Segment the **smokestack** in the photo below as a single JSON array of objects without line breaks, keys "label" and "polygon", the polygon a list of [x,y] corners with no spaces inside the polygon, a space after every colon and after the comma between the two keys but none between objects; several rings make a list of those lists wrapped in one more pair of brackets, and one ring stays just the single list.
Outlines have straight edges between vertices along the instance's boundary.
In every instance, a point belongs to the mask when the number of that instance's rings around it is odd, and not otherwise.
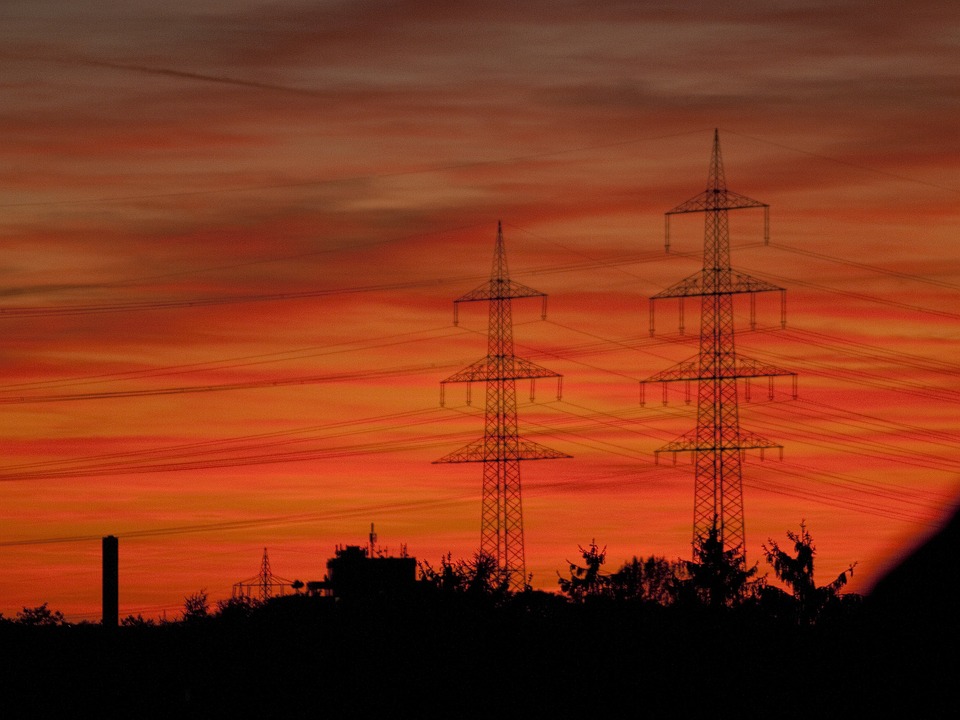
[{"label": "smokestack", "polygon": [[118,538],[112,535],[102,537],[102,627],[116,627],[119,622],[118,593]]}]

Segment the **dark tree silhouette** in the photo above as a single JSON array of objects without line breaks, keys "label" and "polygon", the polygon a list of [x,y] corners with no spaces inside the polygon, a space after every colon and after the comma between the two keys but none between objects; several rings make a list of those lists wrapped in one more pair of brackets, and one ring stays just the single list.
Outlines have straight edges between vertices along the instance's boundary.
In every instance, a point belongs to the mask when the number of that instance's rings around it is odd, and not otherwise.
[{"label": "dark tree silhouette", "polygon": [[205,620],[210,617],[208,596],[205,588],[199,591],[184,597],[183,622],[197,622]]},{"label": "dark tree silhouette", "polygon": [[763,549],[767,560],[772,566],[777,577],[790,588],[797,605],[797,621],[802,624],[815,623],[824,608],[838,597],[841,589],[847,582],[849,573],[851,577],[856,563],[852,563],[845,571],[840,573],[831,583],[817,587],[814,581],[814,558],[816,551],[811,535],[805,526],[805,521],[801,521],[799,534],[787,530],[787,537],[793,544],[794,555],[782,549],[776,541],[768,538],[768,545],[764,545]]},{"label": "dark tree silhouette", "polygon": [[145,618],[139,613],[135,616],[131,614],[121,620],[119,624],[123,627],[150,627],[156,624],[154,619],[150,618]]},{"label": "dark tree silhouette", "polygon": [[644,559],[635,556],[616,572],[610,575],[609,581],[610,593],[616,600],[650,602],[665,606],[673,604],[679,584],[687,578],[686,564],[680,560],[672,562],[661,556],[650,556]]},{"label": "dark tree silhouette", "polygon": [[464,594],[476,597],[503,599],[510,595],[510,575],[500,569],[495,558],[479,551],[473,557],[472,561],[453,560],[451,554],[441,559],[440,567],[435,569],[426,560],[419,563],[421,581],[445,594]]},{"label": "dark tree silhouette", "polygon": [[16,622],[22,625],[37,627],[57,626],[66,624],[64,616],[61,611],[51,611],[48,607],[48,603],[44,603],[33,608],[24,607],[18,614]]},{"label": "dark tree silhouette", "polygon": [[756,575],[757,566],[746,568],[740,547],[724,550],[724,542],[720,539],[718,527],[714,524],[707,536],[701,539],[694,548],[694,560],[684,562],[690,577],[685,583],[694,593],[698,601],[715,609],[737,605],[748,595],[754,583],[750,580]]},{"label": "dark tree silhouette", "polygon": [[448,553],[445,557],[441,557],[439,568],[434,568],[427,560],[418,561],[421,582],[443,593],[450,593],[461,592],[465,584],[462,568],[463,560],[456,561],[452,560],[452,554]]},{"label": "dark tree silhouette", "polygon": [[601,574],[601,568],[606,558],[606,546],[601,551],[593,539],[588,549],[578,546],[586,566],[582,566],[568,562],[570,577],[564,578],[558,574],[558,584],[562,593],[575,602],[583,602],[589,598],[603,597],[607,595],[610,582],[609,576]]},{"label": "dark tree silhouette", "polygon": [[261,604],[258,600],[246,595],[238,595],[226,600],[221,600],[217,602],[217,617],[226,620],[242,620],[250,617]]}]

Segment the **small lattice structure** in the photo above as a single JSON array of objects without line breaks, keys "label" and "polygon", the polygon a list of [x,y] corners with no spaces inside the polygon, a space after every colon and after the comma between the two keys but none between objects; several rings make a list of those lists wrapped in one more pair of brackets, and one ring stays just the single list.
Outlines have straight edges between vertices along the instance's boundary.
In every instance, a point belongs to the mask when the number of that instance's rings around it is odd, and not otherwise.
[{"label": "small lattice structure", "polygon": [[292,588],[293,582],[284,578],[275,575],[271,572],[267,549],[264,549],[260,573],[256,576],[233,584],[232,597],[254,599],[264,602],[275,596],[283,596],[288,588]]}]

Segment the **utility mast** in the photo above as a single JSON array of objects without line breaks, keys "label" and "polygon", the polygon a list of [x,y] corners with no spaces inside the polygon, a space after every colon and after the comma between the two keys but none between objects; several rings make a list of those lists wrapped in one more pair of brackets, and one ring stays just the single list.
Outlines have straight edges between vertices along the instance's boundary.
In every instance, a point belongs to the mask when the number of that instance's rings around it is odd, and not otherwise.
[{"label": "utility mast", "polygon": [[[483,470],[480,552],[496,561],[500,573],[507,579],[512,590],[521,591],[526,584],[520,469],[519,461],[565,458],[569,456],[520,437],[518,431],[516,397],[516,379],[531,379],[531,401],[534,396],[534,383],[537,378],[558,378],[557,399],[561,391],[561,375],[514,355],[512,299],[539,297],[543,299],[542,318],[546,318],[546,295],[510,279],[504,247],[502,228],[499,221],[490,281],[454,301],[454,324],[458,323],[459,304],[465,302],[488,301],[488,351],[485,357],[441,382],[441,405],[444,404],[446,383],[469,383],[481,381],[486,383],[485,427],[483,438],[441,458],[436,463],[482,462]],[[467,404],[471,400],[468,386]]]},{"label": "utility mast", "polygon": [[773,377],[791,375],[796,398],[796,374],[737,354],[735,349],[733,299],[735,294],[749,294],[751,329],[755,328],[755,294],[776,291],[781,292],[781,326],[785,328],[785,289],[731,269],[728,215],[730,210],[763,208],[765,241],[769,237],[768,205],[728,190],[725,183],[718,132],[715,131],[707,190],[666,213],[666,248],[669,253],[669,217],[676,214],[705,213],[703,267],[699,272],[652,297],[650,305],[650,333],[654,333],[654,305],[658,299],[678,298],[680,307],[680,332],[683,333],[683,303],[685,298],[701,297],[701,325],[698,355],[651,377],[648,381],[666,383],[682,381],[686,383],[686,401],[690,403],[690,382],[697,382],[697,428],[655,451],[672,453],[691,452],[695,463],[695,486],[693,540],[695,546],[715,529],[726,550],[735,550],[745,563],[745,537],[741,462],[746,450],[773,448],[783,448],[761,436],[740,428],[738,402],[738,379],[745,379],[745,399],[750,400],[749,378],[769,378],[769,398],[773,400]]}]

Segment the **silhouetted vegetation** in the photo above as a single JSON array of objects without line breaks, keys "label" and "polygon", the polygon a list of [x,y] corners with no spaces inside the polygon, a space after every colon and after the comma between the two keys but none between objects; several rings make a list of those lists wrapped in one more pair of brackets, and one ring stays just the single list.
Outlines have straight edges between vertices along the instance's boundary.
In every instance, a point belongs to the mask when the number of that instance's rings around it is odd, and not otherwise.
[{"label": "silhouetted vegetation", "polygon": [[787,533],[793,549],[768,541],[764,553],[784,590],[767,583],[710,535],[700,544],[693,561],[637,556],[608,573],[606,549],[592,541],[558,578],[560,592],[512,591],[490,558],[477,554],[466,561],[447,556],[436,566],[421,561],[418,581],[402,594],[361,597],[293,593],[263,602],[243,597],[211,602],[204,590],[186,596],[178,619],[166,623],[129,615],[112,634],[93,624],[72,625],[44,604],[0,621],[0,641],[5,649],[0,674],[9,707],[30,707],[25,716],[223,717],[240,715],[368,717],[439,713],[450,717],[609,716],[617,709],[641,716],[685,717],[701,714],[759,717],[864,716],[910,705],[912,716],[949,716],[956,707],[939,654],[952,649],[959,633],[956,617],[925,636],[906,630],[886,614],[877,617],[857,595],[843,595],[839,578],[823,587],[813,584],[813,540],[802,523],[799,533]]},{"label": "silhouetted vegetation", "polygon": [[63,613],[59,611],[51,611],[46,602],[41,605],[31,608],[24,607],[21,611],[17,613],[17,618],[16,622],[22,625],[34,627],[49,627],[53,626],[64,625],[65,621]]},{"label": "silhouetted vegetation", "polygon": [[745,600],[756,596],[759,586],[752,578],[757,574],[757,566],[746,567],[741,547],[726,549],[715,524],[705,537],[699,539],[693,548],[694,560],[685,563],[689,578],[678,583],[678,598],[687,603],[696,601],[715,610],[737,606]]},{"label": "silhouetted vegetation", "polygon": [[831,582],[818,588],[814,581],[814,557],[816,553],[812,538],[802,521],[799,534],[788,530],[787,537],[794,545],[794,555],[789,553],[781,548],[777,542],[771,539],[763,548],[767,562],[771,564],[777,577],[791,589],[796,606],[796,615],[798,623],[815,623],[829,605],[837,603],[841,590],[847,583],[848,575],[852,575],[856,563],[852,563]]},{"label": "silhouetted vegetation", "polygon": [[588,548],[584,549],[582,545],[578,548],[585,563],[584,567],[568,561],[570,577],[566,579],[559,575],[558,584],[562,593],[574,602],[583,602],[590,598],[607,597],[611,578],[601,573],[601,567],[605,563],[606,549],[600,550],[593,540]]},{"label": "silhouetted vegetation", "polygon": [[421,578],[421,583],[443,596],[460,595],[483,601],[494,605],[501,604],[510,594],[510,579],[509,574],[502,572],[498,566],[496,559],[486,554],[477,552],[470,561],[460,560],[453,560],[451,555],[442,558],[439,567],[435,569],[429,562],[422,561],[418,564]]},{"label": "silhouetted vegetation", "polygon": [[669,606],[675,602],[679,586],[688,578],[686,565],[683,561],[677,560],[672,562],[661,556],[652,556],[642,559],[635,556],[609,577],[610,594],[617,600],[631,602],[639,602],[662,606]]},{"label": "silhouetted vegetation", "polygon": [[201,622],[210,618],[208,596],[205,589],[203,589],[184,598],[182,621],[189,623]]}]

